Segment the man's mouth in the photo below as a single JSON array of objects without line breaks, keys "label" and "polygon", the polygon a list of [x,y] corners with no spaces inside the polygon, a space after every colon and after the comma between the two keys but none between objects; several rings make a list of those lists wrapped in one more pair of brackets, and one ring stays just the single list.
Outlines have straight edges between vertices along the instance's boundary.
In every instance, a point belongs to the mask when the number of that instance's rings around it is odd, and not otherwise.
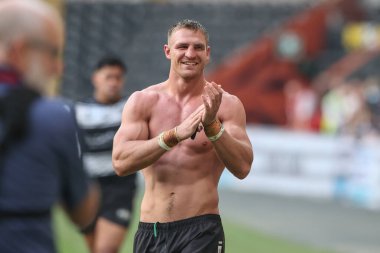
[{"label": "man's mouth", "polygon": [[187,62],[181,62],[182,64],[190,66],[194,66],[198,64],[197,62],[191,62],[185,61]]}]

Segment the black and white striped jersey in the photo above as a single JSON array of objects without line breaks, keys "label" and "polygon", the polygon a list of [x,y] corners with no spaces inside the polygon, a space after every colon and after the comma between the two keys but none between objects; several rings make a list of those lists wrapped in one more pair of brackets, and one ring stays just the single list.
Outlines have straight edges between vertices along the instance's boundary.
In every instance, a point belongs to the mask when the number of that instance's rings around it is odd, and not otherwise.
[{"label": "black and white striped jersey", "polygon": [[103,104],[99,103],[93,99],[86,101],[75,103],[76,118],[80,129],[81,129],[83,142],[83,157],[84,167],[91,177],[101,177],[115,174],[112,164],[112,154],[113,138],[121,123],[122,110],[127,99],[122,99],[118,102],[113,104]]}]

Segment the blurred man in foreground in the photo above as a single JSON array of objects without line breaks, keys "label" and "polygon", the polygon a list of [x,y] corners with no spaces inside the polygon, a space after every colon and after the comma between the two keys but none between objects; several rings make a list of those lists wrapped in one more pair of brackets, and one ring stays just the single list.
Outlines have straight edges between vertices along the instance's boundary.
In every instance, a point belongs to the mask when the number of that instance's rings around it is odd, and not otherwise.
[{"label": "blurred man in foreground", "polygon": [[112,164],[112,146],[113,138],[117,130],[120,126],[122,112],[126,99],[122,97],[126,71],[126,67],[120,59],[108,56],[99,60],[92,77],[92,81],[94,88],[94,93],[93,97],[82,102],[76,103],[76,117],[83,136],[83,155],[85,168],[91,177],[99,182],[102,197],[101,206],[98,214],[98,218],[89,226],[82,231],[86,236],[86,241],[94,253],[118,253],[124,239],[130,224],[134,197],[136,190],[136,175],[135,173],[125,177],[118,177],[115,173]]},{"label": "blurred man in foreground", "polygon": [[60,55],[63,45],[63,22],[55,11],[41,1],[33,0],[5,0],[0,2],[0,168],[0,253],[55,253],[54,236],[51,223],[52,207],[60,200],[73,222],[80,227],[87,226],[93,219],[96,213],[98,202],[98,191],[88,180],[82,167],[78,145],[75,120],[69,108],[59,101],[42,97],[49,84],[61,74],[61,62]]},{"label": "blurred man in foreground", "polygon": [[[210,54],[207,31],[199,22],[190,20],[183,20],[172,27],[168,33],[168,44],[164,46],[165,55],[171,62],[168,80],[133,94],[125,105],[122,117],[122,124],[114,139],[113,162],[119,176],[127,175],[142,169],[145,180],[145,192],[141,207],[141,221],[135,237],[134,253],[154,252],[208,253],[213,252],[223,253],[225,249],[223,228],[219,214],[217,185],[225,167],[238,178],[243,179],[248,175],[253,159],[253,151],[246,132],[246,118],[243,106],[238,98],[223,91],[220,85],[205,80],[204,69],[209,60]],[[205,131],[200,131],[202,126]]]}]

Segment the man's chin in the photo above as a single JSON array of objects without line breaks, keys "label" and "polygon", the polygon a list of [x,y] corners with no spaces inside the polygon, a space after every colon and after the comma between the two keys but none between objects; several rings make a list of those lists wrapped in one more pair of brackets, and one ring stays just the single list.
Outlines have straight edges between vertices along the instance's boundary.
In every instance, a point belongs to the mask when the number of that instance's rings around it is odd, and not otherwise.
[{"label": "man's chin", "polygon": [[121,97],[120,93],[114,94],[113,92],[112,94],[108,94],[107,99],[108,103],[114,103],[120,100],[121,98]]},{"label": "man's chin", "polygon": [[38,92],[42,95],[48,95],[49,93],[49,87],[54,87],[55,81],[56,83],[55,79],[51,78],[40,79],[26,78],[25,77],[24,81],[27,86],[32,89]]},{"label": "man's chin", "polygon": [[188,80],[195,79],[199,78],[202,74],[202,72],[196,71],[182,71],[182,73],[180,73],[180,75],[183,79]]}]

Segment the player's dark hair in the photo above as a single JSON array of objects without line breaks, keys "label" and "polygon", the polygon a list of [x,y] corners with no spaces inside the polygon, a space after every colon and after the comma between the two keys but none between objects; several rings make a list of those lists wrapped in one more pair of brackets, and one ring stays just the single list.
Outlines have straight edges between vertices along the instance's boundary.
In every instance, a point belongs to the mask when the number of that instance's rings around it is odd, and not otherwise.
[{"label": "player's dark hair", "polygon": [[126,73],[127,71],[127,67],[121,59],[116,57],[111,56],[108,56],[101,58],[98,62],[95,67],[95,70],[99,70],[103,68],[103,67],[110,66],[114,66],[118,67],[123,70],[122,71]]}]

